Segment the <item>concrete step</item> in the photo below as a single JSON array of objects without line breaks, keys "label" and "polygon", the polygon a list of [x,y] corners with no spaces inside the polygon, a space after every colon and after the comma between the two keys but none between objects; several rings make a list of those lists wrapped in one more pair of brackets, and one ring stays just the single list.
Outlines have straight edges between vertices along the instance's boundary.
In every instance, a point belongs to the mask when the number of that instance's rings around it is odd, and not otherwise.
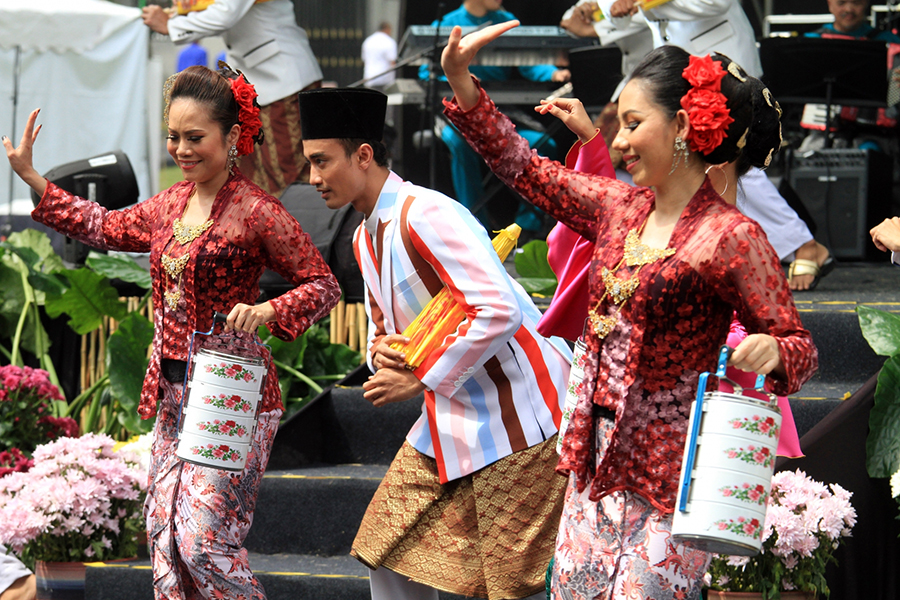
[{"label": "concrete step", "polygon": [[[249,553],[249,564],[265,589],[268,600],[370,600],[367,568],[349,555],[330,557],[294,554],[269,554]],[[153,600],[152,575],[149,559],[111,563],[91,563],[86,570],[85,600]],[[463,596],[440,592],[440,600],[462,600]]]},{"label": "concrete step", "polygon": [[248,551],[269,554],[313,554],[321,556],[345,555],[349,552],[359,524],[372,497],[387,470],[385,465],[354,465],[315,466],[289,470],[268,470],[261,484],[253,524],[244,545]]}]

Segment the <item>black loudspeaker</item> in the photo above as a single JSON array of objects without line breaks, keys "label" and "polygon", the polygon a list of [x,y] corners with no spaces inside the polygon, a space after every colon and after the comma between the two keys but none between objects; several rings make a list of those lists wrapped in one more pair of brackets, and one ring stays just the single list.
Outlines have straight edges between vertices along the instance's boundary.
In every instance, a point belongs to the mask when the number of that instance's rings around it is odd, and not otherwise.
[{"label": "black loudspeaker", "polygon": [[[116,210],[136,203],[139,195],[138,185],[127,155],[119,149],[105,154],[64,164],[53,168],[44,174],[45,178],[67,192],[95,202],[110,210]],[[63,259],[74,264],[83,264],[90,250],[85,244],[66,237],[64,243],[62,254]],[[32,190],[32,199],[35,206],[39,204],[41,198]]]},{"label": "black loudspeaker", "polygon": [[[294,182],[287,187],[280,197],[280,201],[310,237],[331,269],[340,285],[346,302],[362,302],[364,298],[364,285],[361,273],[353,251],[352,241],[354,232],[363,219],[363,215],[349,204],[337,210],[329,209],[313,185],[298,182]],[[275,297],[287,291],[293,287],[276,273],[266,270],[260,281],[260,288],[269,297]]]},{"label": "black loudspeaker", "polygon": [[846,260],[884,260],[883,253],[877,251],[868,233],[871,228],[889,216],[892,186],[892,167],[890,157],[883,153],[869,150],[847,149],[825,149],[806,153],[793,152],[790,158],[790,183],[814,221],[817,241],[828,246],[833,256]]}]

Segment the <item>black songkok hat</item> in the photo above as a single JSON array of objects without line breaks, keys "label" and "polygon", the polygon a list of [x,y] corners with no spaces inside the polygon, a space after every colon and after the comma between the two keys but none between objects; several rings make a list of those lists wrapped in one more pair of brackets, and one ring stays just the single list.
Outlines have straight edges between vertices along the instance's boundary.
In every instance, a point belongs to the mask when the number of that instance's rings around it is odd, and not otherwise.
[{"label": "black songkok hat", "polygon": [[380,141],[383,137],[387,100],[387,95],[375,90],[366,88],[323,88],[298,93],[302,139],[360,139]]}]

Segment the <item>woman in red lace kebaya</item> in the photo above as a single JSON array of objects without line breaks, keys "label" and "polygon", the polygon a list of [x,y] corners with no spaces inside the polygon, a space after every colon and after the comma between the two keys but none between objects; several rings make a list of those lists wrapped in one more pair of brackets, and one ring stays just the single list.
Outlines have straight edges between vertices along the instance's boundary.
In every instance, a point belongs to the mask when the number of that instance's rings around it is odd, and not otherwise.
[{"label": "woman in red lace kebaya", "polygon": [[441,62],[456,95],[444,112],[507,185],[594,244],[590,271],[587,346],[591,356],[564,441],[558,471],[570,476],[550,587],[555,598],[698,598],[709,555],[671,541],[671,523],[691,401],[701,372],[714,370],[718,347],[726,340],[734,313],[750,334],[735,350],[731,363],[740,369],[767,374],[767,388],[780,395],[797,391],[817,368],[817,353],[808,332],[802,326],[777,257],[758,225],[722,200],[705,173],[709,166],[732,162],[741,154],[753,165],[766,167],[780,142],[779,108],[767,90],[754,88],[743,70],[723,56],[695,58],[675,46],[655,49],[635,71],[620,95],[618,113],[622,127],[612,146],[622,154],[637,188],[606,178],[576,172],[533,154],[468,73],[468,65],[481,46],[515,25],[503,24],[476,32],[460,41],[460,30],[454,29]]},{"label": "woman in red lace kebaya", "polygon": [[[43,179],[32,167],[32,147],[41,128],[34,125],[39,111],[31,113],[18,149],[4,136],[3,143],[15,172],[43,198],[32,214],[33,218],[96,248],[150,253],[155,328],[151,358],[138,410],[143,418],[157,416],[147,501],[145,508],[156,599],[203,598],[265,599],[264,590],[250,569],[243,543],[252,521],[257,494],[283,408],[275,370],[270,362],[258,425],[244,471],[231,472],[185,463],[176,458],[177,414],[192,331],[210,331],[214,311],[227,313],[227,328],[234,331],[223,351],[239,348],[265,354],[263,347],[252,343],[257,328],[265,323],[275,336],[290,341],[331,310],[340,296],[338,284],[307,234],[279,202],[242,176],[233,164],[237,156],[251,152],[260,128],[254,88],[241,76],[226,68],[220,74],[203,67],[191,67],[167,82],[168,151],[183,171],[184,181],[135,206],[111,212],[95,203],[72,195]],[[258,305],[260,275],[267,266],[296,286],[290,292]]]}]

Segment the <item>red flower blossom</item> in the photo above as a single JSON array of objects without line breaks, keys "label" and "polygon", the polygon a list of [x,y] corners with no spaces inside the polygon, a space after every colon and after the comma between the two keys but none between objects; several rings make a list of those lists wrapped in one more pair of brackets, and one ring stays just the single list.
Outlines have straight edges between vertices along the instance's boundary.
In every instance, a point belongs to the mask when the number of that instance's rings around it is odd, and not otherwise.
[{"label": "red flower blossom", "polygon": [[718,90],[721,86],[721,81],[727,73],[721,66],[721,62],[715,61],[708,55],[701,57],[691,55],[689,61],[689,66],[683,70],[683,76],[693,87],[709,87]]},{"label": "red flower blossom", "polygon": [[241,126],[241,134],[236,144],[239,155],[246,155],[252,153],[255,139],[258,135],[262,125],[259,116],[260,109],[256,103],[257,94],[254,87],[248,81],[241,75],[231,81],[232,91],[239,106],[239,114],[238,118]]}]

